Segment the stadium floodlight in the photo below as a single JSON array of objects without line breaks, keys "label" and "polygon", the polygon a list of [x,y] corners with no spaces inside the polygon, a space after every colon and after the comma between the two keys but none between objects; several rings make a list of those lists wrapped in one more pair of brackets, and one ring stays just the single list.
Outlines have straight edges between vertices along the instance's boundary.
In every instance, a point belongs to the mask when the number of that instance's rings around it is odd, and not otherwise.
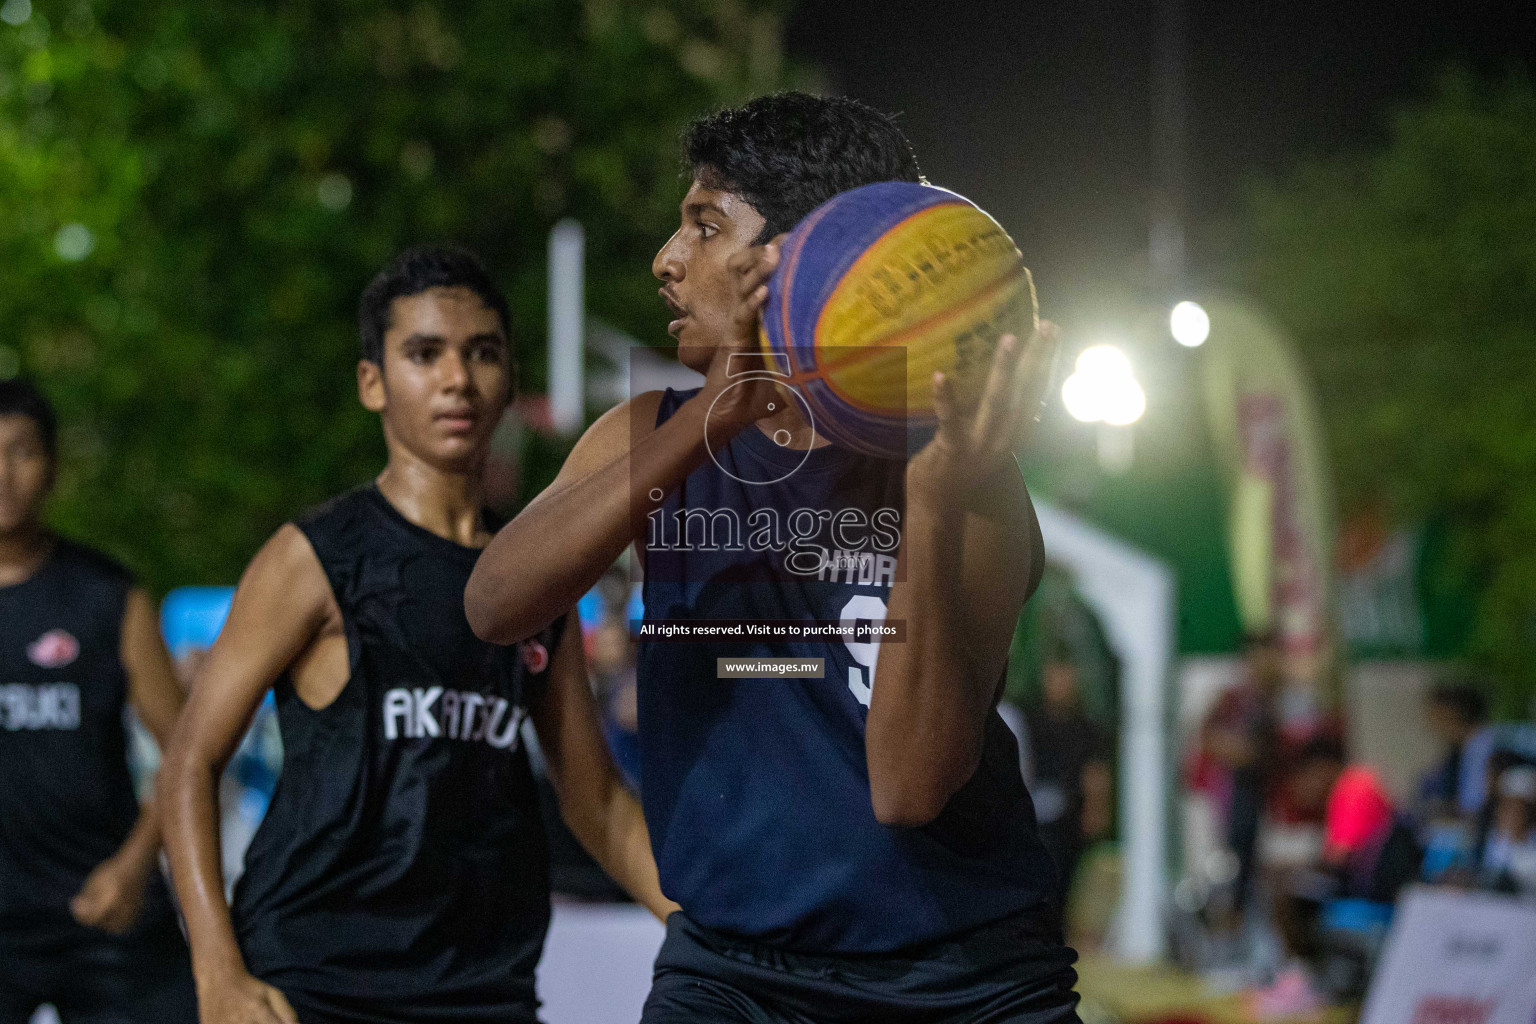
[{"label": "stadium floodlight", "polygon": [[1141,418],[1146,408],[1146,395],[1133,373],[1130,361],[1122,350],[1112,345],[1098,344],[1083,350],[1076,360],[1074,373],[1062,384],[1062,400],[1069,414],[1084,423],[1100,422],[1113,426],[1128,426]]},{"label": "stadium floodlight", "polygon": [[1198,347],[1206,341],[1210,332],[1210,322],[1208,314],[1199,304],[1192,301],[1181,301],[1172,308],[1169,320],[1171,334],[1179,345],[1190,348]]}]

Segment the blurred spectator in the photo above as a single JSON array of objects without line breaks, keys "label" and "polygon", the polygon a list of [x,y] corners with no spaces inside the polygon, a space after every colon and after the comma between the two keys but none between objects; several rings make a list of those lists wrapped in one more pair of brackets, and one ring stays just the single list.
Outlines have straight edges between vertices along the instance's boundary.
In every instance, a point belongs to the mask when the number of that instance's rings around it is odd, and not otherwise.
[{"label": "blurred spectator", "polygon": [[1026,728],[1033,765],[1033,778],[1030,788],[1042,839],[1060,871],[1060,894],[1063,905],[1078,861],[1087,844],[1108,834],[1112,820],[1111,797],[1112,786],[1107,739],[1102,728],[1084,713],[1079,699],[1077,669],[1064,652],[1058,650],[1042,669],[1043,704],[1026,713]]},{"label": "blurred spectator", "polygon": [[1444,744],[1444,756],[1423,779],[1420,786],[1421,816],[1427,820],[1449,811],[1465,820],[1476,816],[1488,798],[1488,764],[1494,748],[1494,731],[1488,723],[1486,699],[1480,689],[1467,681],[1439,683],[1429,694],[1426,711],[1429,727]]},{"label": "blurred spectator", "polygon": [[1403,886],[1417,877],[1421,855],[1408,822],[1398,813],[1375,771],[1363,765],[1346,765],[1343,747],[1336,739],[1324,737],[1309,741],[1298,754],[1295,770],[1289,782],[1293,802],[1306,813],[1323,810],[1324,830],[1322,869],[1333,881],[1329,897],[1361,899],[1379,903],[1392,903]]},{"label": "blurred spectator", "polygon": [[1316,998],[1319,989],[1340,997],[1358,997],[1363,991],[1399,891],[1418,876],[1420,853],[1408,820],[1397,811],[1375,772],[1364,765],[1347,765],[1343,745],[1333,736],[1320,736],[1308,741],[1298,753],[1286,785],[1288,796],[1299,812],[1324,820],[1324,842],[1317,868],[1290,874],[1275,905],[1276,919],[1289,952],[1313,965],[1309,970],[1297,963],[1286,969],[1273,992],[1256,993],[1263,1001],[1288,996],[1295,1006]]},{"label": "blurred spectator", "polygon": [[1244,680],[1222,693],[1203,723],[1200,738],[1202,759],[1208,769],[1203,772],[1218,807],[1225,809],[1226,843],[1238,861],[1230,926],[1236,926],[1251,895],[1261,822],[1273,780],[1278,748],[1278,697],[1284,680],[1280,646],[1276,634],[1264,633],[1248,637]]},{"label": "blurred spectator", "polygon": [[1426,854],[1422,873],[1425,881],[1473,884],[1477,876],[1481,848],[1493,815],[1486,798],[1487,780],[1498,775],[1500,755],[1496,751],[1495,728],[1487,723],[1486,701],[1480,688],[1466,681],[1446,681],[1432,688],[1425,702],[1426,723],[1443,745],[1441,757],[1420,782],[1416,814]]},{"label": "blurred spectator", "polygon": [[617,611],[610,611],[594,630],[592,662],[596,697],[601,710],[604,735],[621,775],[629,786],[639,792],[640,756],[638,738],[638,702],[633,640],[621,606]]},{"label": "blurred spectator", "polygon": [[1502,771],[1497,783],[1492,826],[1483,850],[1479,873],[1480,881],[1485,887],[1536,896],[1536,769],[1529,765],[1518,765]]}]

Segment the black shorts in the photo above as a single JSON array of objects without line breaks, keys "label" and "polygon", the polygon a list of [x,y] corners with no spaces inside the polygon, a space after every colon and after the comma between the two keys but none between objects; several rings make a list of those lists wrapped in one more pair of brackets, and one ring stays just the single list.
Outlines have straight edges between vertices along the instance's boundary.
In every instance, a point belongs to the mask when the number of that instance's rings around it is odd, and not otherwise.
[{"label": "black shorts", "polygon": [[349,998],[285,989],[280,983],[268,981],[285,994],[301,1024],[392,1024],[404,1020],[422,1020],[478,1022],[493,1021],[497,1024],[540,1024],[535,1007],[505,1004],[467,1005],[455,1010],[442,1009],[424,1010],[412,1007],[408,999],[384,1000],[379,997]]},{"label": "black shorts", "polygon": [[366,984],[358,983],[350,993],[316,992],[315,986],[280,973],[258,972],[257,977],[283,994],[298,1017],[298,1024],[399,1024],[403,1022],[452,1021],[456,1024],[539,1024],[538,1003],[530,981],[525,999],[498,986],[494,992],[471,989],[428,995],[404,995],[378,992]]},{"label": "black shorts", "polygon": [[1034,915],[1010,918],[946,940],[895,953],[830,956],[786,952],[719,935],[676,912],[670,915],[641,1024],[791,1024],[1078,1024],[1074,951],[1061,942],[1055,930],[1042,928]]},{"label": "black shorts", "polygon": [[197,1024],[195,988],[185,945],[137,947],[119,938],[104,935],[51,949],[18,949],[0,945],[0,1024],[27,1024],[36,1009],[47,1002],[56,1006],[62,1024]]}]

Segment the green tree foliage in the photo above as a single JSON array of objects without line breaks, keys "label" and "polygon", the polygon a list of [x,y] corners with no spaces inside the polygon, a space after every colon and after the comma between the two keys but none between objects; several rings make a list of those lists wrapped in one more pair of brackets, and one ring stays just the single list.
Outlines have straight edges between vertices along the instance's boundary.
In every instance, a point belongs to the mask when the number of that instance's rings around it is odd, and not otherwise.
[{"label": "green tree foliage", "polygon": [[1536,93],[1527,79],[1484,84],[1458,71],[1445,76],[1430,99],[1397,112],[1388,145],[1379,153],[1310,164],[1252,193],[1245,215],[1246,250],[1240,262],[1245,287],[1260,297],[1297,338],[1314,373],[1329,429],[1335,470],[1345,506],[1384,502],[1401,522],[1433,516],[1448,524],[1453,568],[1477,595],[1467,653],[1503,680],[1503,710],[1526,714],[1536,681],[1536,223]]},{"label": "green tree foliage", "polygon": [[376,421],[355,403],[355,298],[369,277],[402,246],[452,240],[478,250],[510,291],[525,383],[542,386],[546,233],[556,218],[575,215],[587,226],[589,310],[639,337],[655,337],[662,319],[648,270],[652,254],[674,227],[681,183],[677,133],[692,115],[781,85],[778,3],[741,0],[450,0],[399,4],[343,0],[251,4],[227,0],[5,0],[0,17],[0,375],[31,373],[57,401],[65,425],[62,475],[52,514],[58,526],[121,555],[155,586],[232,580],[266,534],[299,509],[377,472],[383,453]]}]

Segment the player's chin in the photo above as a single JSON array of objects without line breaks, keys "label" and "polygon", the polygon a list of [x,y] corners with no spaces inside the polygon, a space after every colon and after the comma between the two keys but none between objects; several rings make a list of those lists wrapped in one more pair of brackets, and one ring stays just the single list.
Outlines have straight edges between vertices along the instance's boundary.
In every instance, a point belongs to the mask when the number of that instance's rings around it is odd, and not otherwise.
[{"label": "player's chin", "polygon": [[710,339],[706,342],[695,333],[690,331],[690,326],[684,326],[678,333],[677,357],[679,362],[689,369],[702,373],[707,371],[718,344],[718,339]]},{"label": "player's chin", "polygon": [[433,464],[447,471],[464,471],[479,465],[484,459],[489,450],[491,441],[490,430],[469,431],[437,431],[424,446],[427,459]]}]

